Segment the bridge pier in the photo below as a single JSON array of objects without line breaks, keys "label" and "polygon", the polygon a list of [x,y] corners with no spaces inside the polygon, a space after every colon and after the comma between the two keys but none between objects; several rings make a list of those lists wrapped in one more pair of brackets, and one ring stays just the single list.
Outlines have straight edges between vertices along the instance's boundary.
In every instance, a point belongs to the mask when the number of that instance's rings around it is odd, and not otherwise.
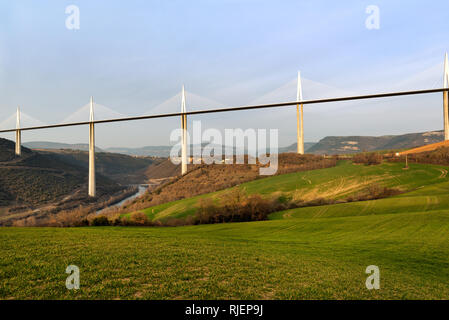
[{"label": "bridge pier", "polygon": [[17,107],[17,111],[16,126],[16,137],[15,152],[16,156],[21,156],[21,139],[20,120],[20,109],[21,108]]},{"label": "bridge pier", "polygon": [[[449,140],[449,95],[447,91],[443,92],[443,106],[444,126],[444,140]],[[449,68],[448,55],[446,52],[445,57],[444,68],[444,72],[443,87],[445,88],[449,88]]]},{"label": "bridge pier", "polygon": [[[303,104],[297,104],[297,153],[300,154],[304,154],[304,132],[303,111]],[[301,101],[303,99],[302,94],[302,89],[300,72],[298,70],[297,91],[297,101]]]},{"label": "bridge pier", "polygon": [[186,106],[186,101],[184,85],[183,84],[182,91],[182,98],[181,113],[183,113],[181,116],[182,138],[182,151],[181,155],[182,165],[182,175],[186,174],[187,172],[187,161],[188,163],[187,154],[187,123]]},{"label": "bridge pier", "polygon": [[89,136],[89,175],[88,190],[88,194],[91,198],[96,196],[96,192],[95,161],[95,130],[93,121],[94,121],[93,98],[91,96],[90,103],[90,113]]}]

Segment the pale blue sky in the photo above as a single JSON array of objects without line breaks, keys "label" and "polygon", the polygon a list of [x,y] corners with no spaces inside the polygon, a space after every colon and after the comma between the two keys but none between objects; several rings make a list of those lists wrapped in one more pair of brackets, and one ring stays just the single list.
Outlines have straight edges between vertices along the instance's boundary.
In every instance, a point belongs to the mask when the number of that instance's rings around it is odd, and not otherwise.
[{"label": "pale blue sky", "polygon": [[[204,1],[134,1],[54,0],[26,1],[3,0],[0,4],[0,123],[11,115],[19,104],[27,115],[46,123],[59,123],[87,103],[90,95],[94,95],[95,101],[121,114],[134,115],[147,113],[161,103],[177,94],[184,82],[188,91],[228,106],[247,104],[265,97],[287,100],[296,96],[293,85],[288,93],[267,94],[293,81],[299,69],[304,78],[312,81],[309,87],[304,86],[304,93],[309,99],[329,94],[311,86],[321,84],[336,88],[335,94],[342,92],[365,92],[388,91],[402,82],[401,89],[441,87],[443,55],[449,48],[449,1],[254,1],[250,0]],[[306,112],[306,141],[315,141],[327,135],[385,134],[442,129],[440,96],[411,102],[404,100],[369,108],[369,104],[353,106],[342,105],[330,116],[326,107]],[[168,144],[169,128],[179,125],[177,120],[139,123],[134,132],[124,125],[98,134],[99,146]],[[247,113],[204,117],[210,126],[224,127],[249,126],[280,128],[280,145],[292,143],[295,137],[294,109],[281,112],[259,114],[255,117]],[[80,8],[80,30],[67,30],[65,8],[72,3]],[[365,26],[367,5],[377,5],[380,10],[380,30],[368,30]],[[57,141],[82,142],[86,132],[79,133],[57,134]],[[24,136],[25,141],[49,137],[37,133]],[[385,110],[392,110],[387,120],[381,120]]]}]

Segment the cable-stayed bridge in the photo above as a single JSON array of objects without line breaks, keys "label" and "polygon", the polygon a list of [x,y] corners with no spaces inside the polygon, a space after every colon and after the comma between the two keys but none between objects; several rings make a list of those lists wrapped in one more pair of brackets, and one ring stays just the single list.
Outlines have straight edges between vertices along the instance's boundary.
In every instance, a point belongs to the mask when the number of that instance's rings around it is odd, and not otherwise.
[{"label": "cable-stayed bridge", "polygon": [[[216,102],[193,94],[193,98],[206,103],[209,108],[200,108],[194,105],[189,112],[186,107],[186,92],[183,86],[182,93],[174,96],[152,110],[152,114],[137,116],[126,116],[116,112],[104,106],[94,104],[92,96],[89,104],[82,107],[59,124],[46,125],[42,123],[21,127],[21,115],[19,107],[16,112],[16,128],[0,130],[0,133],[14,132],[16,136],[16,155],[21,156],[21,135],[22,131],[40,130],[45,129],[89,125],[89,196],[95,197],[95,124],[124,122],[142,120],[181,117],[182,141],[182,174],[187,173],[187,116],[250,110],[258,110],[272,108],[282,108],[296,106],[297,134],[298,153],[304,154],[304,132],[303,107],[309,105],[343,102],[351,102],[361,100],[378,99],[390,97],[413,96],[438,93],[443,94],[443,119],[445,140],[449,140],[449,64],[447,53],[444,61],[443,84],[442,88],[402,91],[357,95],[347,95],[328,97],[317,99],[303,99],[302,81],[299,72],[296,84],[296,98],[289,101],[253,104],[234,107],[217,107]],[[181,112],[154,113],[154,111],[167,110],[177,99],[181,105]],[[99,119],[94,116],[95,105],[101,113],[108,113],[110,118]],[[279,98],[279,93],[275,90],[267,95],[264,100]],[[293,82],[289,82],[278,89],[280,90],[291,89]],[[75,121],[79,118],[83,119],[88,110],[89,120]],[[14,117],[10,117],[4,121],[6,125],[13,121]],[[25,114],[24,119],[30,120],[32,118]]]}]

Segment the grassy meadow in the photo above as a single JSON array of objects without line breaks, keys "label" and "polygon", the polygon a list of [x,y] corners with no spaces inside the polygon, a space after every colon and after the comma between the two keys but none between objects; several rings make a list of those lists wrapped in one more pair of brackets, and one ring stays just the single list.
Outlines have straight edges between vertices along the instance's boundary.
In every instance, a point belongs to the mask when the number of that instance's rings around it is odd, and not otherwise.
[{"label": "grassy meadow", "polygon": [[[392,198],[295,209],[272,214],[269,221],[176,227],[96,227],[74,228],[0,228],[0,299],[291,299],[449,299],[449,221],[448,198],[449,180],[442,166],[412,164],[409,170],[403,170],[401,163],[386,163],[376,166],[353,165],[349,162],[341,162],[337,167],[265,178],[240,185],[248,192],[269,195],[278,193],[305,198],[318,194],[337,199],[355,192],[367,184],[374,182],[408,191]],[[147,209],[157,219],[166,209],[172,214],[186,215],[199,197],[179,201]],[[65,268],[72,264],[80,268],[81,286],[79,290],[67,290]],[[369,265],[377,265],[380,269],[380,290],[367,290],[365,268]],[[203,196],[219,197],[221,191]]]},{"label": "grassy meadow", "polygon": [[[373,183],[392,188],[397,188],[403,191],[409,191],[436,183],[446,181],[445,170],[443,166],[416,164],[411,164],[409,170],[403,170],[403,163],[385,163],[374,166],[356,165],[348,161],[340,161],[336,167],[287,174],[264,178],[245,183],[238,186],[248,194],[260,194],[266,197],[278,197],[283,196],[307,201],[319,198],[333,199],[338,200],[359,192]],[[181,218],[195,214],[200,198],[211,198],[217,203],[229,189],[220,191],[166,203],[142,210],[151,220],[162,220],[172,218]]]}]

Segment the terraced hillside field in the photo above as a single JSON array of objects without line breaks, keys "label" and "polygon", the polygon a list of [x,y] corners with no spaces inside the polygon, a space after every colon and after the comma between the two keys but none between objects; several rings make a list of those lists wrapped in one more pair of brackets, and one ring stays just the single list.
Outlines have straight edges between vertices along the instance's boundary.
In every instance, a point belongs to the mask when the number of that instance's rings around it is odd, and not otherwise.
[{"label": "terraced hillside field", "polygon": [[[389,214],[400,213],[428,212],[446,210],[449,214],[449,181],[447,175],[448,171],[443,167],[426,165],[429,169],[434,170],[434,173],[439,172],[439,175],[425,182],[422,175],[421,179],[417,178],[414,182],[414,189],[409,192],[389,198],[356,202],[345,203],[315,207],[299,208],[275,213],[270,216],[271,219],[288,218],[312,219],[317,218],[351,216],[363,216],[381,214],[387,211]],[[412,172],[423,166],[424,165],[411,165]]]},{"label": "terraced hillside field", "polygon": [[[376,184],[405,191],[411,191],[426,185],[436,184],[447,180],[444,167],[421,164],[412,164],[409,170],[403,170],[403,163],[384,163],[380,165],[372,166],[356,165],[348,161],[340,161],[336,167],[331,168],[286,174],[257,180],[242,184],[238,187],[250,194],[260,194],[266,197],[278,197],[283,196],[308,201],[320,198],[339,200],[357,193],[371,185]],[[218,202],[229,189],[216,192],[163,204],[142,210],[153,220],[162,220],[172,218],[182,218],[196,213],[200,198],[211,198]]]}]

